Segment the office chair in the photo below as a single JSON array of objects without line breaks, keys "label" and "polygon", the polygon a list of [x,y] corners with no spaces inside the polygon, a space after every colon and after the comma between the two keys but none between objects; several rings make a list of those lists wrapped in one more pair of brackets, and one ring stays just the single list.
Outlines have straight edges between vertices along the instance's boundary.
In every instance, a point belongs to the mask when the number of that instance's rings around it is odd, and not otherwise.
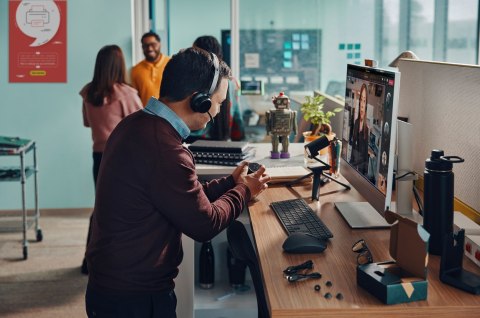
[{"label": "office chair", "polygon": [[227,240],[233,256],[238,259],[246,263],[250,271],[254,286],[257,300],[258,318],[266,318],[270,317],[266,300],[263,283],[257,258],[255,251],[244,225],[235,219],[227,229]]}]

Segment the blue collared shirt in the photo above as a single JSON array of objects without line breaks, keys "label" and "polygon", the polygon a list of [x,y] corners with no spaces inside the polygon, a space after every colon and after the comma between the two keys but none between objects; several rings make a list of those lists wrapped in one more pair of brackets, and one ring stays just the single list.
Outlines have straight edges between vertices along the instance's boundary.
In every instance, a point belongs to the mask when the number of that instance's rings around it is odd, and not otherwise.
[{"label": "blue collared shirt", "polygon": [[178,132],[182,139],[186,139],[190,135],[191,131],[182,119],[173,111],[166,105],[155,98],[151,97],[146,106],[143,110],[144,111],[150,114],[155,115],[164,119],[170,123],[174,129]]}]

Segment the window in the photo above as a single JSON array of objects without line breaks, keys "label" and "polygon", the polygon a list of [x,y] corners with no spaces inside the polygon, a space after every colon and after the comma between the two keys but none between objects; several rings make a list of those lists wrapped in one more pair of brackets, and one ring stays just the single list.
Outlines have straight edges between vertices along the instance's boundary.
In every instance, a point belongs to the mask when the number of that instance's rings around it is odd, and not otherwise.
[{"label": "window", "polygon": [[476,59],[478,47],[477,38],[478,8],[479,2],[478,0],[464,0],[460,1],[448,1],[448,23],[446,41],[446,61],[450,62],[472,64],[476,64],[480,63]]}]

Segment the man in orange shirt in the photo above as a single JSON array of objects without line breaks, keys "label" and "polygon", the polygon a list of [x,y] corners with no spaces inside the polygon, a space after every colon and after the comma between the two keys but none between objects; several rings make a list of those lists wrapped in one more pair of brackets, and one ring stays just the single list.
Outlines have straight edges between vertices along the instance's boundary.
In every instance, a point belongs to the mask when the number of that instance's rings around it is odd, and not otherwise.
[{"label": "man in orange shirt", "polygon": [[143,35],[141,40],[143,52],[146,58],[132,68],[131,73],[131,84],[138,91],[144,107],[148,102],[148,101],[152,96],[158,99],[159,97],[159,89],[162,79],[162,77],[165,66],[170,59],[171,58],[161,53],[161,44],[160,37],[155,32],[148,32]]}]

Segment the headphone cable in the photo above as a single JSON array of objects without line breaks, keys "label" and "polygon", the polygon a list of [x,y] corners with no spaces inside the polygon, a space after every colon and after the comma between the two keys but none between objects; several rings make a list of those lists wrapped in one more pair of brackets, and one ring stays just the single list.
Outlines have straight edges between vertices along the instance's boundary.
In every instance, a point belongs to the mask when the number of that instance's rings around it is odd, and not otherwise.
[{"label": "headphone cable", "polygon": [[208,110],[207,113],[208,114],[210,118],[211,124],[214,124],[214,120],[212,116]]}]

